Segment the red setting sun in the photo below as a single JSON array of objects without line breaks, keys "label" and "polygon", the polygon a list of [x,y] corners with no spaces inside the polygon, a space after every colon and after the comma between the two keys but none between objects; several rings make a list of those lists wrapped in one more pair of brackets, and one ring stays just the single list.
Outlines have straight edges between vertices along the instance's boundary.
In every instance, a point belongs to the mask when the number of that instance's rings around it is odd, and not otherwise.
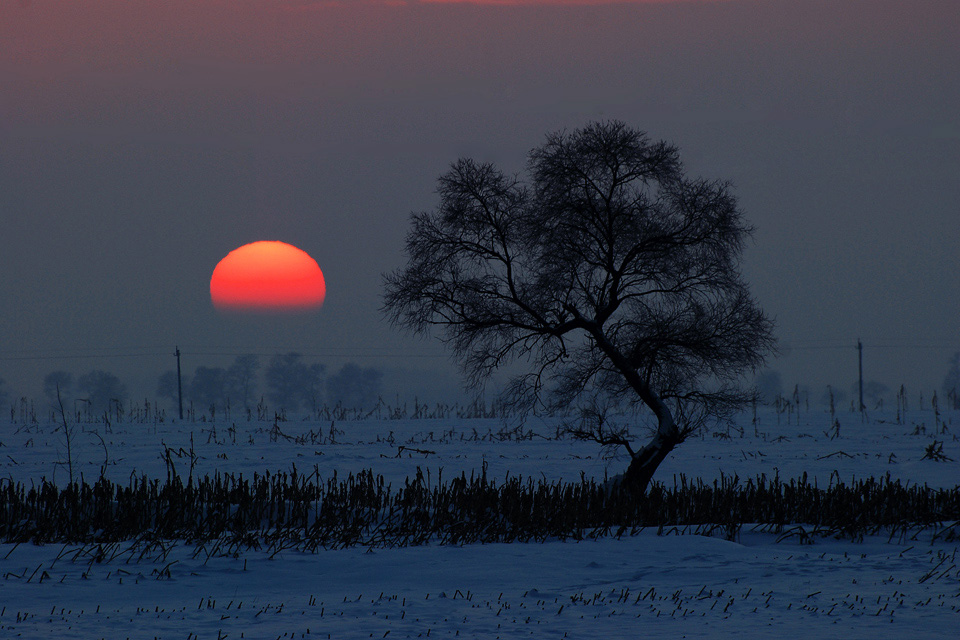
[{"label": "red setting sun", "polygon": [[280,241],[257,241],[240,247],[232,251],[217,264],[210,279],[210,294],[214,306],[221,310],[258,311],[293,311],[319,308],[323,303],[326,291],[324,276],[316,261],[301,249]]}]

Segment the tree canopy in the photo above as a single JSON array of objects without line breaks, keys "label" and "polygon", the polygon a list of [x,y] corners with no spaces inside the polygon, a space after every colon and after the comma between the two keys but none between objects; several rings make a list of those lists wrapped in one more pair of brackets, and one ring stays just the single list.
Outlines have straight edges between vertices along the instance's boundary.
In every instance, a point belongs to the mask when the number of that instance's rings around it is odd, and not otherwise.
[{"label": "tree canopy", "polygon": [[439,179],[437,210],[413,214],[407,244],[408,265],[386,276],[385,312],[393,323],[419,333],[435,332],[450,346],[472,384],[479,385],[504,365],[523,365],[508,389],[514,402],[523,407],[568,407],[583,399],[610,405],[639,405],[650,410],[658,423],[653,439],[638,452],[628,429],[613,429],[601,419],[582,425],[577,434],[603,443],[624,445],[633,457],[628,475],[635,486],[644,487],[664,456],[707,419],[726,415],[752,397],[742,386],[744,375],[757,370],[773,347],[772,323],[754,300],[738,268],[745,242],[751,231],[727,182],[685,176],[677,148],[615,120],[548,135],[545,143],[530,152],[525,179],[507,175],[491,164],[461,158]]}]

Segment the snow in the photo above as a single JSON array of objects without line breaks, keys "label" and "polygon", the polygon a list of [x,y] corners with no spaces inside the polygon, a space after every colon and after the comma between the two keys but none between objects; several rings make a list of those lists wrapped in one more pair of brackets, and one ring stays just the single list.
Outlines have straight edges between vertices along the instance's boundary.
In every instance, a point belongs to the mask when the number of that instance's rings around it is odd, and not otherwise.
[{"label": "snow", "polygon": [[[959,543],[935,539],[931,530],[854,541],[779,535],[747,524],[734,541],[681,531],[573,542],[328,550],[316,554],[248,552],[229,558],[173,541],[144,555],[130,543],[95,550],[74,545],[0,545],[0,638],[420,638],[681,638],[797,636],[823,638],[953,638],[960,621]],[[575,481],[583,474],[597,479],[623,471],[625,460],[586,443],[552,439],[557,423],[535,418],[522,427],[549,438],[505,439],[499,420],[448,420],[337,422],[334,443],[329,442],[330,422],[290,421],[274,426],[272,422],[114,423],[109,433],[101,425],[76,425],[72,443],[75,472],[91,480],[105,467],[108,477],[121,482],[135,474],[166,478],[168,448],[179,474],[188,474],[193,451],[194,474],[299,470],[326,476],[371,468],[396,484],[420,467],[434,479],[487,468],[488,476],[523,475]],[[797,477],[805,472],[822,483],[885,475],[908,482],[948,488],[960,484],[960,445],[953,435],[960,414],[916,411],[898,424],[895,416],[840,413],[840,437],[831,432],[832,417],[816,410],[788,417],[767,411],[754,426],[751,415],[742,416],[738,428],[686,442],[663,464],[657,479],[670,483],[674,473],[711,481],[720,475]],[[54,422],[0,425],[0,477],[29,483],[44,477],[66,482],[65,436]],[[923,460],[926,447],[936,439],[953,462]]]}]

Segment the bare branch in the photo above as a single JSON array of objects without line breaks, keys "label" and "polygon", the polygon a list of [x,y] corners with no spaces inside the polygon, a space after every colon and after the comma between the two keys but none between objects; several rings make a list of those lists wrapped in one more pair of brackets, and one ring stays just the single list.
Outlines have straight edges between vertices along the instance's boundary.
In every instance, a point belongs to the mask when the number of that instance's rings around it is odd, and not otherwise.
[{"label": "bare branch", "polygon": [[576,131],[554,133],[528,156],[529,185],[505,175],[491,165],[460,159],[439,180],[437,210],[414,215],[407,241],[408,265],[385,277],[384,310],[392,323],[420,334],[435,333],[453,350],[471,384],[481,386],[493,372],[519,362],[527,367],[508,386],[509,397],[521,407],[570,408],[583,398],[600,395],[622,406],[647,408],[658,420],[654,440],[635,451],[629,431],[603,422],[573,433],[607,446],[624,446],[643,469],[637,482],[642,485],[670,449],[710,420],[723,419],[747,400],[739,384],[774,348],[773,325],[751,296],[739,270],[741,252],[752,228],[744,222],[729,183],[685,177],[676,148],[664,142],[651,142],[644,133],[615,121],[594,123]]}]

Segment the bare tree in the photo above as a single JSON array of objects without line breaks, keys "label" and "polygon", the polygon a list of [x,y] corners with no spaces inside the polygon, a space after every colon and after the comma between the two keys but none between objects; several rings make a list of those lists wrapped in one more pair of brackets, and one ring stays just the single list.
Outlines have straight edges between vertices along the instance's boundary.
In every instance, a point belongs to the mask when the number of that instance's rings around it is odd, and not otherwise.
[{"label": "bare tree", "polygon": [[944,395],[947,399],[949,408],[956,410],[960,408],[960,351],[951,356],[950,367],[942,383],[942,390]]},{"label": "bare tree", "polygon": [[101,370],[94,370],[78,377],[77,386],[79,393],[86,395],[91,411],[97,415],[105,411],[110,411],[117,406],[121,406],[127,397],[126,387],[117,376],[109,372]]},{"label": "bare tree", "polygon": [[[158,377],[157,394],[162,398],[168,398],[176,407],[179,397],[179,389],[177,371],[173,370],[167,370]],[[181,383],[189,388],[189,376],[184,376]]]},{"label": "bare tree", "polygon": [[8,402],[9,397],[9,393],[6,386],[6,383],[3,378],[0,378],[0,409],[4,408],[4,407]]},{"label": "bare tree", "polygon": [[782,396],[784,391],[782,377],[779,371],[769,370],[762,371],[755,377],[754,384],[759,401],[763,403],[772,405]]},{"label": "bare tree", "polygon": [[[753,398],[743,387],[744,376],[754,373],[774,347],[771,322],[756,304],[738,269],[742,250],[750,232],[727,183],[685,177],[676,148],[664,142],[650,142],[645,134],[615,121],[594,123],[575,131],[554,133],[528,156],[529,183],[506,175],[492,165],[461,158],[439,181],[440,204],[434,212],[415,213],[407,240],[408,266],[385,276],[385,311],[393,323],[422,335],[436,329],[460,361],[471,385],[479,386],[495,371],[508,364],[522,368],[508,386],[511,400],[523,408],[568,407],[585,400],[584,419],[573,431],[603,445],[622,445],[632,457],[622,483],[638,491],[644,490],[661,462],[682,441],[709,421],[723,419]],[[639,408],[653,419],[652,438],[638,448],[629,429],[614,425],[598,407]]]},{"label": "bare tree", "polygon": [[69,398],[72,392],[73,377],[71,373],[60,370],[49,372],[43,379],[43,392],[46,397],[52,404],[55,402],[59,403],[61,395]]},{"label": "bare tree", "polygon": [[323,364],[306,364],[298,352],[290,352],[285,354],[278,354],[272,357],[265,372],[265,379],[268,390],[267,397],[277,408],[296,413],[302,407],[310,411],[316,411],[319,407],[324,370]]},{"label": "bare tree", "polygon": [[257,375],[260,364],[258,356],[250,354],[237,356],[226,372],[225,383],[229,397],[240,402],[245,409],[249,409],[255,403]]},{"label": "bare tree", "polygon": [[338,403],[344,407],[352,409],[369,409],[376,404],[382,392],[382,371],[372,367],[364,368],[352,362],[348,362],[326,380],[326,391],[328,401]]},{"label": "bare tree", "polygon": [[197,366],[187,388],[187,397],[202,408],[209,408],[214,415],[218,407],[223,406],[226,400],[226,371],[220,367]]}]

